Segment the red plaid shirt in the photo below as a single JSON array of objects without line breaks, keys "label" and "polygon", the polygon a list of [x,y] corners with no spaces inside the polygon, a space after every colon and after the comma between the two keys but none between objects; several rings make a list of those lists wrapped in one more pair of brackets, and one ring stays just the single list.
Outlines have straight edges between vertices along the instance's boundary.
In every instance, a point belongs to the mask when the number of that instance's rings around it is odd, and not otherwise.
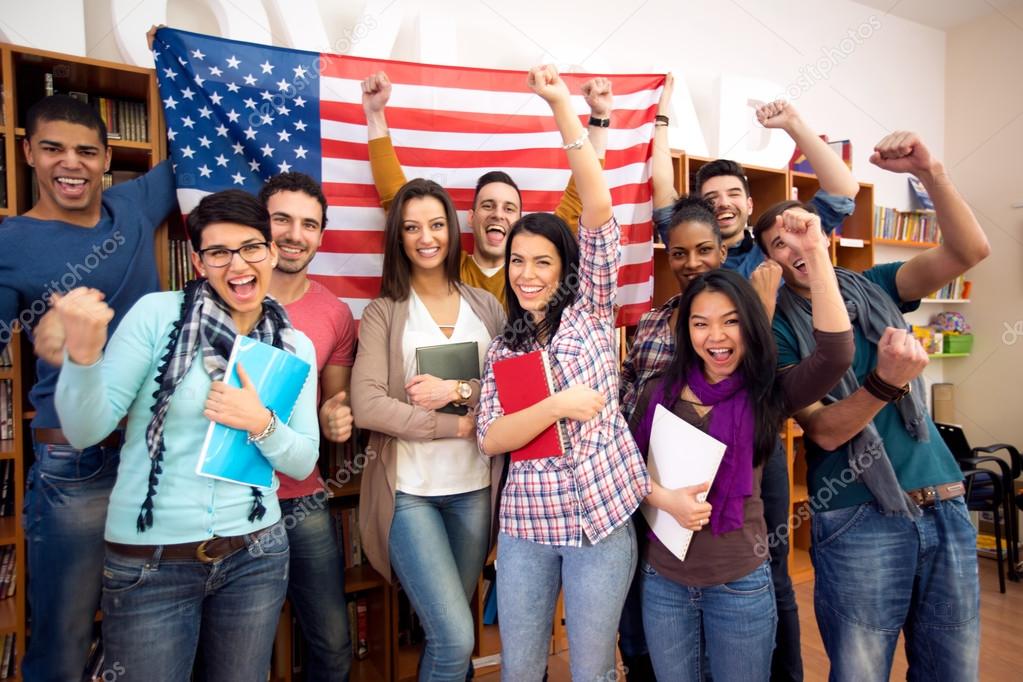
[{"label": "red plaid shirt", "polygon": [[[618,372],[614,335],[614,298],[617,286],[620,228],[614,217],[598,229],[579,229],[580,265],[578,298],[562,312],[560,326],[547,347],[556,391],[574,384],[586,384],[607,397],[604,409],[591,421],[564,420],[569,442],[564,456],[511,463],[500,506],[500,531],[509,535],[549,545],[581,546],[584,537],[594,544],[626,522],[651,489],[647,470],[618,406]],[[491,367],[494,362],[514,356],[499,335],[488,349],[477,420],[478,437],[481,447],[491,423],[503,415]]]},{"label": "red plaid shirt", "polygon": [[658,308],[644,314],[639,321],[633,344],[623,365],[621,375],[620,398],[621,409],[627,423],[631,423],[639,398],[648,380],[668,365],[674,352],[674,332],[669,321],[681,301],[680,293]]}]

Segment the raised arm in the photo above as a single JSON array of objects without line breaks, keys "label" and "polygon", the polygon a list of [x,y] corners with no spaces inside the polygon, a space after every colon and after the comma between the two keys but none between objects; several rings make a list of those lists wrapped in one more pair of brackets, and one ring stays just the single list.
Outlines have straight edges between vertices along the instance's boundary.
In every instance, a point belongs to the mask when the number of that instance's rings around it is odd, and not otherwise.
[{"label": "raised arm", "polygon": [[[612,82],[607,78],[597,77],[583,84],[582,91],[585,99],[590,108],[590,118],[610,122],[613,106]],[[554,213],[565,222],[573,234],[577,233],[582,206],[575,182],[574,176],[570,176],[568,184]],[[605,154],[609,127],[589,123],[588,127],[589,139],[598,157],[602,161]]]},{"label": "raised arm", "polygon": [[[795,416],[809,438],[825,450],[836,450],[863,430],[888,403],[875,396],[865,388],[861,387],[841,401],[825,405],[819,402],[798,412]],[[894,387],[906,386],[921,373],[928,363],[928,357],[918,340],[905,330],[888,327],[877,345],[878,360],[875,372],[882,381]]]},{"label": "raised arm", "polygon": [[611,196],[594,148],[587,138],[586,132],[571,106],[569,90],[553,65],[542,65],[530,70],[527,83],[532,90],[549,104],[566,149],[570,168],[575,179],[581,202],[581,225],[585,228],[600,228],[613,216]]},{"label": "raised arm", "polygon": [[793,140],[804,154],[814,170],[822,189],[829,194],[854,198],[859,190],[859,186],[845,162],[805,123],[792,103],[780,99],[757,107],[756,114],[759,122],[766,128],[784,130]]},{"label": "raised arm", "polygon": [[897,173],[911,172],[922,182],[934,202],[937,221],[941,227],[942,243],[907,261],[897,272],[896,284],[900,298],[904,301],[913,301],[932,293],[974,266],[990,254],[990,245],[982,229],[970,208],[954,186],[943,164],[932,156],[918,136],[913,132],[899,131],[884,137],[876,146],[870,161],[879,167]]},{"label": "raised arm", "polygon": [[[674,170],[672,165],[668,134],[668,122],[664,120],[656,120],[654,126],[651,175],[653,194],[653,210],[672,206],[679,197],[675,185]],[[670,115],[671,98],[673,93],[674,79],[673,74],[669,73],[665,77],[665,81],[657,108],[657,117],[662,116],[666,118]]]},{"label": "raised arm", "polygon": [[386,210],[401,186],[405,184],[406,178],[390,138],[385,113],[385,109],[393,88],[385,72],[380,71],[366,78],[362,83],[362,103],[367,122],[369,154],[371,169],[382,207]]}]

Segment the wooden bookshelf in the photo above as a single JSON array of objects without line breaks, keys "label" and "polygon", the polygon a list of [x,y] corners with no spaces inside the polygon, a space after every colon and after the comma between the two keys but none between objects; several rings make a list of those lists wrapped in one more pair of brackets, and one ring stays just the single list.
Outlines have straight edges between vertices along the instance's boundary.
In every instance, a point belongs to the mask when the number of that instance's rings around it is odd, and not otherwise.
[{"label": "wooden bookshelf", "polygon": [[939,246],[939,243],[931,242],[914,241],[904,240],[898,240],[879,238],[874,237],[874,243],[880,245],[920,249],[927,249]]}]

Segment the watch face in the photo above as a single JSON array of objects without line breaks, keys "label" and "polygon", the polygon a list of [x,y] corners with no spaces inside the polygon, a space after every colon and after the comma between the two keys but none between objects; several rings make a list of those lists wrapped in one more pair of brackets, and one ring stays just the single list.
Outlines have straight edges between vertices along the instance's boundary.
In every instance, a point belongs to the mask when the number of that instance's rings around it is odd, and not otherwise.
[{"label": "watch face", "polygon": [[464,382],[460,382],[458,385],[458,391],[462,399],[468,399],[471,395],[471,387],[468,383]]}]

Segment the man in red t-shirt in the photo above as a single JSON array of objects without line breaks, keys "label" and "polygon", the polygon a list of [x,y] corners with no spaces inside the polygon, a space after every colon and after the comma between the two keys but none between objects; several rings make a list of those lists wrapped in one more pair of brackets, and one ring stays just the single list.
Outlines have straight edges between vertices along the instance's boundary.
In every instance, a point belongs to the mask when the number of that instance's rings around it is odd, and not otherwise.
[{"label": "man in red t-shirt", "polygon": [[[343,442],[351,436],[352,420],[347,394],[354,357],[355,327],[350,309],[322,285],[307,278],[307,270],[320,245],[326,223],[326,199],[318,183],[305,174],[289,172],[272,177],[258,195],[270,214],[272,232],[279,256],[269,291],[285,307],[293,325],[312,340],[316,352],[321,434],[330,441]],[[307,646],[306,681],[347,679],[352,655],[343,585],[343,566],[320,474],[316,471],[302,482],[280,474],[278,496],[290,546],[290,573],[288,597],[296,612]]]}]

